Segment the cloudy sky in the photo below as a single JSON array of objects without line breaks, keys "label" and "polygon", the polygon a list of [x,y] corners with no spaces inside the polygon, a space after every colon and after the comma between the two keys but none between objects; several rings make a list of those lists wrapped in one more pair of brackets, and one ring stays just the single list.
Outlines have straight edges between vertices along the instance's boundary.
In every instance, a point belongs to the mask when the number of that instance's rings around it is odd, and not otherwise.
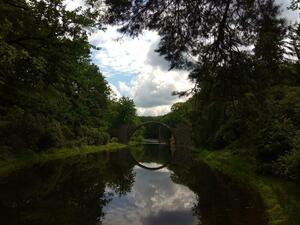
[{"label": "cloudy sky", "polygon": [[[127,36],[123,36],[117,32],[117,27],[110,26],[105,32],[101,31],[97,31],[90,36],[90,42],[94,45],[101,48],[101,50],[93,51],[92,56],[93,63],[99,66],[100,70],[106,78],[117,97],[124,96],[128,96],[133,99],[137,107],[139,115],[160,115],[169,112],[172,104],[179,101],[183,101],[186,99],[172,96],[172,91],[177,91],[186,90],[192,87],[192,83],[187,79],[188,75],[188,71],[168,71],[168,63],[154,51],[160,39],[156,32],[146,31],[137,38],[133,39]],[[290,20],[295,20],[299,18],[299,14],[286,9],[290,5],[290,0],[276,0],[282,5],[283,15]],[[67,4],[71,8],[76,7],[82,0],[73,1],[69,0]]]},{"label": "cloudy sky", "polygon": [[110,84],[112,89],[117,96],[128,96],[134,99],[139,115],[158,115],[163,114],[169,111],[171,105],[177,101],[184,100],[172,95],[172,91],[179,90],[185,90],[191,88],[192,84],[187,78],[189,73],[185,71],[168,71],[168,63],[154,51],[157,47],[159,40],[159,36],[154,32],[146,31],[139,37],[134,39],[124,36],[117,32],[117,27],[108,27],[107,32],[99,31],[92,34],[90,38],[91,43],[102,49],[94,52],[92,56],[93,62],[99,66],[101,71],[104,75]]}]

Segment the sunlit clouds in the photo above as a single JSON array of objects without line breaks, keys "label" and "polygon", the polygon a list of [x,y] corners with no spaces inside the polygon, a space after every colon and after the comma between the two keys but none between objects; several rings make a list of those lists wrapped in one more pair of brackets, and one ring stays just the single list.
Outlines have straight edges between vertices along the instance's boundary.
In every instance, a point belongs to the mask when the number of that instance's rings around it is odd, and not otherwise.
[{"label": "sunlit clouds", "polygon": [[192,84],[188,79],[188,72],[175,70],[169,71],[169,67],[168,62],[158,55],[155,50],[159,41],[159,36],[154,32],[146,31],[137,38],[133,38],[123,35],[118,32],[116,27],[109,27],[105,32],[101,31],[92,34],[89,41],[96,46],[101,48],[101,50],[93,52],[93,60],[99,67],[101,71],[110,83],[117,96],[124,95],[133,98],[137,107],[139,115],[159,115],[164,114],[170,111],[170,107],[174,102],[187,100],[186,99],[171,95],[173,91],[180,91],[190,89]]}]

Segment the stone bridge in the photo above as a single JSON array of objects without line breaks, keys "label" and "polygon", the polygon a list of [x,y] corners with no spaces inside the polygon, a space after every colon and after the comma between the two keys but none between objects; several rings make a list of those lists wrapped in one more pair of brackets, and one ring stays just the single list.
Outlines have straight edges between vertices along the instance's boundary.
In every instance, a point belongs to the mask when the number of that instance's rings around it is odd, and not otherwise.
[{"label": "stone bridge", "polygon": [[[132,135],[139,129],[148,125],[157,125],[160,130],[160,127],[164,127],[168,129],[171,133],[171,138],[173,143],[175,141],[176,146],[188,146],[192,145],[191,132],[191,128],[183,124],[180,124],[175,127],[170,126],[162,122],[158,121],[148,121],[143,123],[135,125],[136,124],[128,124],[120,126],[120,127],[112,132],[112,136],[116,137],[119,141],[119,142],[123,143],[128,144],[129,141]],[[160,136],[160,131],[159,134]]]}]

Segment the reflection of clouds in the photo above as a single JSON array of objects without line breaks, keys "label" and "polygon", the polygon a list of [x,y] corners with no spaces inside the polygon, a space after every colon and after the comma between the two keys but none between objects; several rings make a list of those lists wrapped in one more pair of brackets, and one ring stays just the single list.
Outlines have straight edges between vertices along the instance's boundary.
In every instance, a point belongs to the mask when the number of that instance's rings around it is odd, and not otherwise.
[{"label": "reflection of clouds", "polygon": [[164,225],[168,224],[177,225],[191,225],[195,224],[196,221],[195,218],[193,218],[192,212],[189,210],[185,210],[187,211],[162,211],[155,215],[150,216],[143,219],[143,224],[148,225]]},{"label": "reflection of clouds", "polygon": [[[140,168],[136,166],[134,170],[136,174],[135,182],[130,193],[128,193],[124,196],[120,197],[114,195],[111,201],[104,210],[105,216],[103,220],[103,225],[124,225],[128,224],[133,225],[142,224],[149,225],[176,224],[188,225],[197,224],[197,219],[192,216],[192,208],[196,202],[196,195],[185,186],[173,183],[170,177],[171,171],[166,168],[156,171],[151,171]],[[152,167],[156,167],[160,164],[152,163],[148,163],[147,166]],[[110,188],[107,188],[108,193],[112,191]]]}]

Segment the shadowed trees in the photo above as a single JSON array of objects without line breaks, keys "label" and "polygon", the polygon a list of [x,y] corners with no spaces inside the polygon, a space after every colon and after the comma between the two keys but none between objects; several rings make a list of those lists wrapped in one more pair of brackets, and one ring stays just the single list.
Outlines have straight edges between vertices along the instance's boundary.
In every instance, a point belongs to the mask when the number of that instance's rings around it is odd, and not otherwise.
[{"label": "shadowed trees", "polygon": [[[178,95],[193,94],[192,101],[185,103],[186,107],[193,106],[189,112],[182,111],[183,116],[176,117],[176,113],[181,107],[173,111],[163,119],[173,121],[186,118],[192,122],[194,140],[198,146],[214,149],[230,146],[248,150],[259,160],[259,167],[264,172],[276,174],[291,178],[299,178],[300,164],[298,159],[300,154],[296,143],[300,140],[299,132],[300,128],[296,118],[299,98],[296,94],[299,88],[299,26],[295,24],[288,27],[286,21],[280,17],[280,7],[272,0],[244,0],[240,1],[228,0],[215,1],[205,0],[187,0],[111,1],[107,0],[108,6],[106,18],[107,23],[121,25],[120,31],[130,35],[136,36],[146,29],[157,31],[161,37],[157,51],[170,62],[170,68],[185,68],[190,69],[190,78],[195,84],[194,89]],[[299,1],[291,1],[291,8],[299,10]]]},{"label": "shadowed trees", "polygon": [[[114,119],[113,114],[109,106],[112,101],[110,97],[111,91],[97,66],[92,64],[90,58],[90,53],[91,46],[88,41],[88,33],[94,29],[103,29],[99,21],[99,13],[93,9],[93,1],[87,1],[85,7],[72,10],[67,10],[62,0],[50,0],[10,1],[2,0],[0,4],[0,118],[0,143],[1,149],[18,151],[25,149],[40,151],[55,147],[70,146],[82,144],[106,144],[109,140],[108,128]],[[128,110],[135,110],[132,104],[128,106]]]}]

